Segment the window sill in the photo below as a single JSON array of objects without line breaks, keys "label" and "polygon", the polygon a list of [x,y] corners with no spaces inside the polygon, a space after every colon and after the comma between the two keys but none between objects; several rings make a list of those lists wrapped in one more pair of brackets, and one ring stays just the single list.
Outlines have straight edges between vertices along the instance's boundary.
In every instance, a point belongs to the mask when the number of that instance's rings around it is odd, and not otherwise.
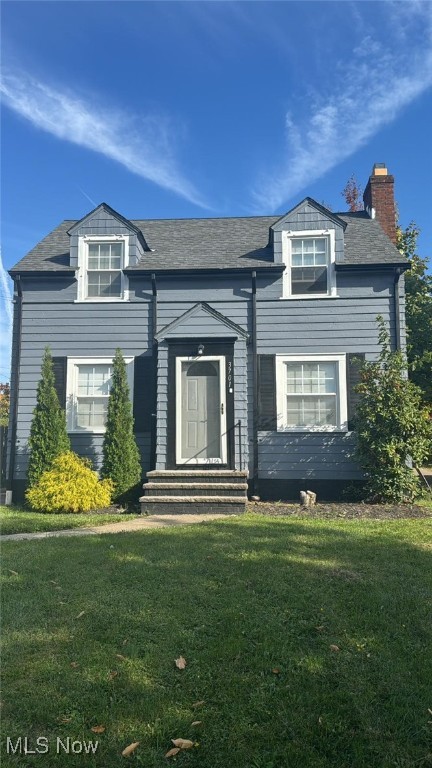
[{"label": "window sill", "polygon": [[339,295],[319,294],[314,295],[306,294],[301,294],[297,295],[284,296],[280,297],[280,300],[284,300],[293,301],[299,299],[303,300],[304,299],[312,300],[319,299],[337,299],[341,297]]},{"label": "window sill", "polygon": [[333,427],[329,426],[319,427],[280,427],[278,426],[276,431],[282,433],[307,433],[320,434],[325,433],[329,434],[340,433],[345,433],[349,432],[348,427]]},{"label": "window sill", "polygon": [[106,429],[105,428],[95,429],[86,429],[82,428],[80,429],[69,429],[67,430],[68,434],[79,435],[104,435],[106,431]]},{"label": "window sill", "polygon": [[130,299],[126,298],[105,298],[107,299],[99,298],[101,299],[93,298],[89,298],[87,299],[78,299],[74,300],[74,303],[79,303],[88,304],[95,303],[99,304],[116,303],[128,303]]}]

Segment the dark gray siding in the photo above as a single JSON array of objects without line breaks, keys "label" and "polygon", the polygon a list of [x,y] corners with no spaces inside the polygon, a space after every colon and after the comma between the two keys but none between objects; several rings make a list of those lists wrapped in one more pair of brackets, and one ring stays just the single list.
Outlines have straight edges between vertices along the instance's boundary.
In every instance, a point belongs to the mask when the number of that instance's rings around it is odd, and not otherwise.
[{"label": "dark gray siding", "polygon": [[259,476],[263,479],[286,480],[308,479],[321,480],[349,480],[362,478],[354,457],[355,439],[353,433],[335,434],[289,433],[261,432],[259,436]]}]

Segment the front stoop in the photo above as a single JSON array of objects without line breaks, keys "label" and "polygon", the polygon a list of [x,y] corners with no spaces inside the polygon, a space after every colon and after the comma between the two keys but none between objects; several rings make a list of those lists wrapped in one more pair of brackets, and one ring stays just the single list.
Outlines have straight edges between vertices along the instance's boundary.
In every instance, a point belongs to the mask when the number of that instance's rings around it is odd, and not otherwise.
[{"label": "front stoop", "polygon": [[235,514],[244,514],[247,497],[247,472],[236,470],[154,470],[147,473],[148,482],[143,486],[144,495],[139,499],[142,514],[204,514],[208,513]]}]

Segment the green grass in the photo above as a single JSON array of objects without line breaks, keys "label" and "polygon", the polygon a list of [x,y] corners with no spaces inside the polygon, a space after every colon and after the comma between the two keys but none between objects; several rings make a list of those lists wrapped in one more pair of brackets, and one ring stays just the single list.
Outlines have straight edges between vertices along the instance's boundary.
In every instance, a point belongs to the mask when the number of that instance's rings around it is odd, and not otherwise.
[{"label": "green grass", "polygon": [[[249,516],[168,529],[92,537],[4,543],[2,549],[4,572],[2,626],[3,654],[2,735],[10,738],[47,736],[52,750],[48,755],[6,756],[2,746],[4,766],[79,768],[83,765],[111,768],[126,764],[158,768],[171,763],[164,758],[173,738],[193,739],[198,744],[170,762],[193,768],[420,768],[432,765],[431,736],[432,683],[431,646],[432,573],[431,568],[432,520],[362,521],[330,521]],[[78,740],[99,739],[98,751],[91,757],[54,752],[56,738]],[[122,749],[135,740],[141,744],[127,762],[121,756]],[[187,667],[178,671],[173,661],[183,654]],[[105,732],[97,738],[90,728],[105,725]]]},{"label": "green grass", "polygon": [[90,513],[72,514],[49,514],[34,512],[28,509],[1,506],[0,511],[0,533],[4,535],[18,533],[26,533],[72,529],[84,527],[91,527],[135,518],[137,516],[122,513],[112,514],[94,514]]}]

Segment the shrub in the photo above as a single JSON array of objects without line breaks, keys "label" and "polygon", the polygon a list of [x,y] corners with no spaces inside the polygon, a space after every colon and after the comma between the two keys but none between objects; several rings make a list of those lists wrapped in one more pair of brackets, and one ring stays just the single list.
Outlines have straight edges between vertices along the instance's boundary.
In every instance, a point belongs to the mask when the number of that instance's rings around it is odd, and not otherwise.
[{"label": "shrub", "polygon": [[382,349],[378,361],[364,364],[361,373],[361,381],[356,390],[362,395],[357,409],[356,424],[358,442],[357,453],[365,473],[367,494],[372,501],[412,502],[420,492],[419,480],[410,466],[420,466],[428,454],[432,437],[432,427],[427,409],[423,407],[421,390],[406,377],[407,362],[402,352],[391,352],[389,335],[383,320],[380,316],[378,320],[380,331],[379,338]]},{"label": "shrub", "polygon": [[103,444],[103,456],[102,477],[112,479],[114,486],[114,496],[117,500],[121,497],[125,500],[141,479],[141,469],[140,456],[133,431],[134,423],[127,379],[126,366],[121,350],[117,348],[113,362],[113,372],[108,404],[106,428]]},{"label": "shrub", "polygon": [[85,512],[110,505],[113,491],[113,483],[108,479],[100,481],[96,472],[91,469],[91,462],[87,459],[82,458],[69,451],[58,456],[53,460],[51,468],[43,473],[36,484],[27,491],[26,498],[32,509],[36,511],[49,513],[62,512]]},{"label": "shrub", "polygon": [[70,449],[70,441],[67,433],[65,413],[61,408],[56,390],[51,352],[47,346],[44,352],[41,369],[41,376],[37,389],[37,399],[30,431],[29,443],[30,455],[28,470],[28,479],[31,487],[36,483],[44,471],[50,468],[54,458]]}]

